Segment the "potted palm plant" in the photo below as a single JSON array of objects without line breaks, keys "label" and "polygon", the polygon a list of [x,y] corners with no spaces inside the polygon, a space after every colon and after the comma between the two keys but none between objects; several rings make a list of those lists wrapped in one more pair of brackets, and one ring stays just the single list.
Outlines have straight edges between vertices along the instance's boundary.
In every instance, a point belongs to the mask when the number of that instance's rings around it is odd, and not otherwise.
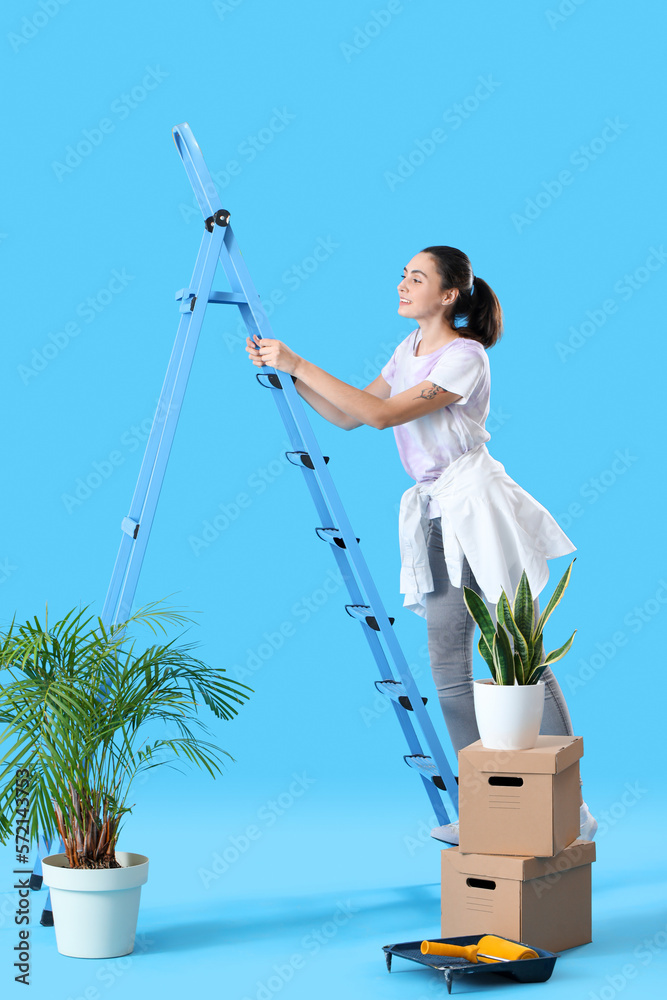
[{"label": "potted palm plant", "polygon": [[574,558],[557,585],[547,605],[536,622],[535,607],[526,572],[522,573],[512,607],[504,590],[496,607],[497,622],[495,626],[483,599],[473,590],[464,586],[464,599],[469,612],[482,632],[477,646],[491,672],[492,680],[476,680],[473,685],[475,714],[482,744],[485,748],[515,750],[533,748],[537,743],[544,707],[545,684],[540,678],[547,667],[561,659],[570,649],[576,630],[562,646],[544,655],[543,628],[562,597],[569,582]]},{"label": "potted palm plant", "polygon": [[[180,760],[205,768],[214,777],[222,771],[223,757],[233,758],[210,740],[199,710],[206,708],[218,719],[231,720],[251,689],[192,655],[196,644],[162,640],[139,650],[132,630],[146,626],[153,635],[167,634],[167,626],[191,621],[176,611],[154,601],[120,624],[105,628],[101,619],[74,609],[54,624],[36,618],[0,631],[0,840],[8,840],[19,804],[27,813],[31,843],[60,837],[66,850],[43,859],[44,882],[50,887],[58,951],[74,957],[110,958],[133,951],[141,886],[148,877],[148,857],[115,850],[121,826],[132,808],[128,797],[133,780],[141,771]],[[21,800],[16,797],[16,773],[21,775]]]}]

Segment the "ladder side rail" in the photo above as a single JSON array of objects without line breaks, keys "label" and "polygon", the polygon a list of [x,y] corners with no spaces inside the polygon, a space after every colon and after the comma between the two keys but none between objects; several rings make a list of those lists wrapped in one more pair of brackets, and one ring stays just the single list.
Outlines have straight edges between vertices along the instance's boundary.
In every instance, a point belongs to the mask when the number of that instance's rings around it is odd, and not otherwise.
[{"label": "ladder side rail", "polygon": [[[221,259],[221,263],[233,292],[242,291],[248,304],[238,307],[252,340],[252,333],[256,333],[262,338],[275,338],[274,332],[234,235],[232,228],[229,224],[226,228],[225,245],[228,255],[226,259]],[[291,376],[281,373],[276,374],[282,375],[281,383],[287,380],[293,385]],[[269,373],[275,370],[269,366],[265,366],[263,371]]]},{"label": "ladder side rail", "polygon": [[172,135],[177,149],[181,158],[203,216],[206,218],[211,216],[222,207],[216,187],[206,165],[200,148],[187,122],[183,122],[172,129]]},{"label": "ladder side rail", "polygon": [[[127,516],[139,522],[163,430],[164,422],[170,410],[174,384],[179,370],[190,324],[190,314],[182,313],[156,409],[135,488],[129,508]],[[132,536],[123,531],[101,616],[106,628],[114,621],[118,598],[125,577],[135,541]],[[210,243],[210,234],[204,232],[193,271],[191,288],[198,285]]]},{"label": "ladder side rail", "polygon": [[196,290],[197,297],[193,311],[186,315],[187,333],[162,430],[146,490],[141,510],[133,509],[132,514],[140,526],[131,551],[126,574],[118,593],[118,602],[112,618],[113,623],[124,620],[130,614],[148,540],[182,406],[183,400],[208,302],[208,296],[215,274],[217,260],[224,234],[220,227],[215,227],[208,240],[208,248]]}]

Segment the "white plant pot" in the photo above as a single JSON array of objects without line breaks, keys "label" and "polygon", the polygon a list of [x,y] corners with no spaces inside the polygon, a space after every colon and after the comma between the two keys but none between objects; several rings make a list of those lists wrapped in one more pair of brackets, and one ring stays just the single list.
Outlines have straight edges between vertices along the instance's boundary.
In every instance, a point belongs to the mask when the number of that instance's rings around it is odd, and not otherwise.
[{"label": "white plant pot", "polygon": [[533,685],[499,685],[490,680],[475,680],[473,687],[475,715],[482,745],[487,749],[516,750],[529,749],[536,746],[544,709],[545,685],[542,680]]},{"label": "white plant pot", "polygon": [[110,958],[126,955],[133,952],[141,890],[148,877],[148,858],[139,854],[117,851],[116,858],[121,867],[113,869],[70,869],[65,854],[55,854],[43,859],[43,881],[50,888],[57,947],[60,954],[80,958]]}]

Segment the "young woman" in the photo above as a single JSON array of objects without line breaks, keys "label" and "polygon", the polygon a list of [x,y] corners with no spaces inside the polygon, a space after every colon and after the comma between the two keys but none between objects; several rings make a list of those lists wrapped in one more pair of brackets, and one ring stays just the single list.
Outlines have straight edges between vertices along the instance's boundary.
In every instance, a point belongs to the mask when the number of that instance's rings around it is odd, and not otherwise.
[{"label": "young woman", "polygon": [[[430,662],[443,714],[455,752],[479,739],[473,708],[472,675],[474,624],[462,598],[464,585],[480,593],[494,618],[501,589],[513,596],[524,567],[535,598],[548,581],[547,559],[571,553],[575,548],[548,511],[506,474],[503,466],[491,457],[485,444],[491,437],[485,426],[490,404],[490,372],[486,352],[501,337],[503,317],[499,300],[486,282],[474,276],[469,257],[452,246],[430,246],[413,256],[398,283],[399,314],[416,322],[417,326],[398,346],[375,380],[362,391],[343,382],[299,356],[278,339],[248,340],[246,349],[254,366],[267,365],[294,376],[297,391],[323,417],[347,431],[364,424],[380,429],[393,427],[401,461],[415,484],[403,494],[399,523],[401,558],[400,592],[405,594],[404,605],[426,619]],[[546,690],[542,733],[574,735],[567,705],[550,667],[543,674]],[[597,825],[582,800],[581,812],[582,836],[593,837]],[[449,843],[458,843],[457,823],[432,832]]]}]

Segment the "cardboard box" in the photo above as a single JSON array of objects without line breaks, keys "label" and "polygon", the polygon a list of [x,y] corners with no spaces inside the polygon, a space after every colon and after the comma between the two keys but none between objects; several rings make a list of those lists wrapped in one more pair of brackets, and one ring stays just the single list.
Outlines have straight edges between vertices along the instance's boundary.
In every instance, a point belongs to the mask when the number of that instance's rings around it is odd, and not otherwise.
[{"label": "cardboard box", "polygon": [[495,855],[464,854],[457,848],[442,850],[441,937],[491,933],[555,952],[591,942],[591,864],[596,858],[594,841],[577,840],[553,858],[503,857]]},{"label": "cardboard box", "polygon": [[579,760],[583,754],[582,737],[540,736],[536,748],[514,751],[484,749],[480,740],[459,751],[459,848],[464,853],[544,857],[556,855],[579,836],[580,826]]}]

